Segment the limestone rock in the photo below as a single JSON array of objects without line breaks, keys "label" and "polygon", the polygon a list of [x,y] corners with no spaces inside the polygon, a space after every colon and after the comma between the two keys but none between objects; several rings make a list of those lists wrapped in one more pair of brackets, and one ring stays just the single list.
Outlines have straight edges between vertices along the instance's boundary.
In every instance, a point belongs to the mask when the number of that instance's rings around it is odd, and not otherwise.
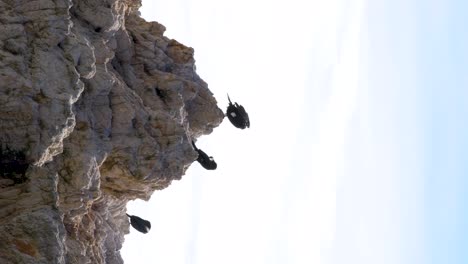
[{"label": "limestone rock", "polygon": [[139,16],[138,9],[141,4],[139,0],[51,0],[21,1],[0,0],[0,238],[0,263],[123,263],[119,251],[130,226],[125,212],[127,201],[134,199],[148,199],[154,191],[168,187],[173,179],[179,180],[197,156],[191,145],[192,139],[211,133],[223,120],[224,115],[206,84],[195,72],[194,50],[164,36],[165,27],[155,22],[147,22]]}]

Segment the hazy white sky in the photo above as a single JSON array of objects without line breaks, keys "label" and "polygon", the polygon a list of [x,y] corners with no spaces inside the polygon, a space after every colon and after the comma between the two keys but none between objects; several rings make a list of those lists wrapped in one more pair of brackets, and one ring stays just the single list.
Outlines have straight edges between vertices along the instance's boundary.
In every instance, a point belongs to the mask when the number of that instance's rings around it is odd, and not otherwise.
[{"label": "hazy white sky", "polygon": [[466,187],[468,128],[463,119],[468,113],[466,103],[468,82],[466,71],[468,42],[464,27],[467,21],[462,10],[468,10],[467,5],[460,1],[343,0],[327,1],[251,1],[175,0],[171,1],[143,1],[142,17],[162,23],[167,29],[166,35],[194,48],[198,74],[208,83],[223,110],[227,105],[226,93],[247,109],[251,120],[251,129],[239,130],[226,121],[210,135],[199,139],[197,145],[216,159],[219,169],[207,172],[197,163],[193,164],[181,181],[175,182],[167,189],[155,193],[150,202],[133,202],[128,207],[129,213],[151,220],[152,230],[146,236],[133,230],[127,237],[121,253],[127,263],[364,263],[467,263],[463,245],[466,240]]}]

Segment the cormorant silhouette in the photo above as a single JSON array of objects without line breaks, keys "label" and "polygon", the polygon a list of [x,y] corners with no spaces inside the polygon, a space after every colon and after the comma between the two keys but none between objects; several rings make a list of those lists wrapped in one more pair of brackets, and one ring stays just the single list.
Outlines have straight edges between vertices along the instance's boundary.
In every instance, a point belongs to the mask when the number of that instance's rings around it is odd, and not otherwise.
[{"label": "cormorant silhouette", "polygon": [[236,103],[236,101],[233,105],[228,94],[229,105],[226,114],[231,123],[236,127],[241,129],[245,129],[246,127],[250,128],[250,122],[249,117],[243,106]]},{"label": "cormorant silhouette", "polygon": [[141,218],[137,216],[126,214],[130,219],[130,223],[132,226],[134,228],[140,232],[145,234],[148,233],[151,228],[151,223],[148,221]]},{"label": "cormorant silhouette", "polygon": [[204,152],[196,147],[195,143],[192,140],[192,144],[194,148],[198,153],[198,157],[197,160],[205,169],[210,170],[215,170],[217,167],[217,165],[213,158],[214,157],[209,156]]}]

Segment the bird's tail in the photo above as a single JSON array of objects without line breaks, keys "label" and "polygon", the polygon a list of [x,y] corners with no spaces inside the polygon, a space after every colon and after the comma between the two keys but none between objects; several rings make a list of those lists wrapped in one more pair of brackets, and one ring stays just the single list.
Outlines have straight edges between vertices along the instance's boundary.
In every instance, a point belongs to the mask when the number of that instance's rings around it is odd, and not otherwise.
[{"label": "bird's tail", "polygon": [[229,104],[233,104],[232,103],[228,94],[227,95],[229,103]]},{"label": "bird's tail", "polygon": [[129,217],[132,217],[128,214],[125,214]]}]

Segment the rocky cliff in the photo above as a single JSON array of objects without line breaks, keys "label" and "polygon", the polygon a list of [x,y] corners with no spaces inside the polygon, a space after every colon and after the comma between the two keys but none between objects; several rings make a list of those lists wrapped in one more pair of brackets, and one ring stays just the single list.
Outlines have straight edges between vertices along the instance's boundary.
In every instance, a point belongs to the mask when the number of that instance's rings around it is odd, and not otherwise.
[{"label": "rocky cliff", "polygon": [[147,22],[138,16],[139,0],[0,0],[0,263],[123,263],[119,251],[130,225],[125,215],[127,201],[134,199],[149,199],[153,191],[165,188],[175,179],[179,180],[197,156],[191,145],[191,140],[210,133],[223,119],[224,115],[206,84],[195,72],[193,49],[164,36],[165,27],[155,22]]}]

